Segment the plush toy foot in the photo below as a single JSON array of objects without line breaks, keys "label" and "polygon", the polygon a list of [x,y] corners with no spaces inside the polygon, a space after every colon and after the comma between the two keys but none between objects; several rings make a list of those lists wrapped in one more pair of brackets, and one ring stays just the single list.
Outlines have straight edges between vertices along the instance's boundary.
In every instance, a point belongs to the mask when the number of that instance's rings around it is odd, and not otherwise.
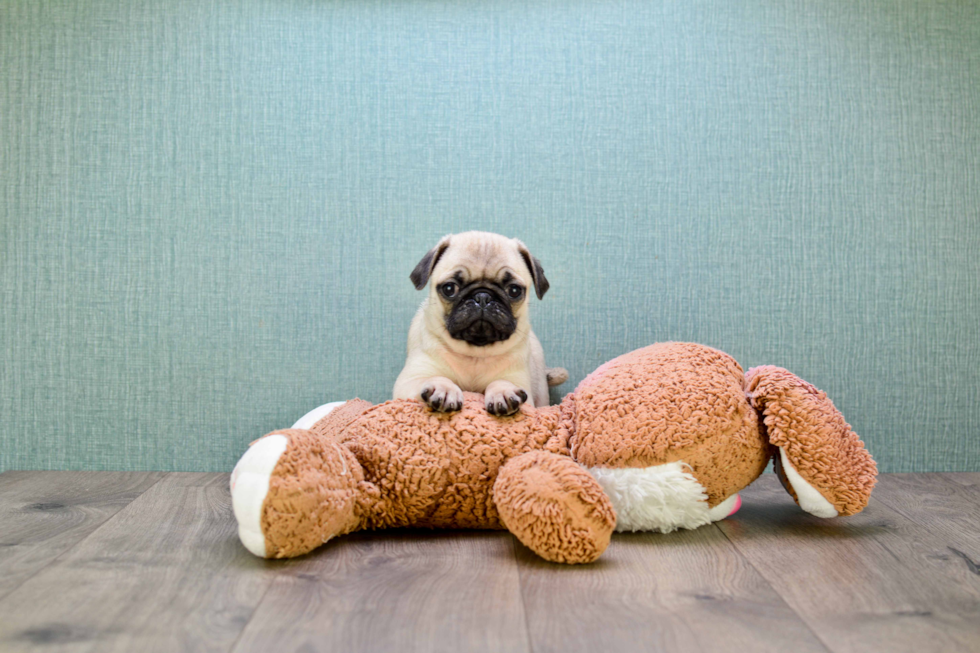
[{"label": "plush toy foot", "polygon": [[289,442],[287,436],[282,434],[272,434],[259,440],[251,446],[237,463],[231,475],[230,487],[234,512],[239,528],[239,537],[245,547],[252,553],[260,557],[266,557],[265,537],[262,532],[261,523],[262,508],[268,492],[270,477],[280,457]]},{"label": "plush toy foot", "polygon": [[[306,553],[334,536],[352,528],[354,498],[359,469],[356,459],[328,435],[315,435],[304,428],[296,428],[275,432],[255,441],[238,462],[231,476],[231,493],[234,512],[239,525],[239,536],[244,546],[256,556],[271,558],[290,557]],[[315,409],[299,420],[296,425],[308,428],[345,402],[336,402]]]},{"label": "plush toy foot", "polygon": [[781,451],[775,459],[775,469],[783,485],[803,509],[819,517],[845,516],[857,513],[866,506],[876,480],[877,468],[863,443],[823,392],[784,369],[772,366],[751,368],[746,375],[746,394],[755,409],[762,411],[769,441]]},{"label": "plush toy foot", "polygon": [[354,456],[329,435],[298,429],[273,432],[256,442],[237,464],[232,484],[232,500],[242,542],[254,554],[268,558],[294,557],[308,553],[333,537],[354,530],[358,522],[354,512],[358,481],[363,480],[363,472]]},{"label": "plush toy foot", "polygon": [[[265,558],[265,539],[261,529],[261,514],[263,503],[268,492],[270,476],[289,440],[284,434],[266,436],[257,441],[249,448],[236,465],[231,475],[230,484],[234,513],[239,525],[239,536],[244,546],[255,555]],[[308,412],[293,425],[292,429],[308,429],[333,410],[346,402],[332,402],[318,407]]]},{"label": "plush toy foot", "polygon": [[569,458],[543,451],[533,451],[513,458],[501,468],[493,490],[494,501],[504,525],[525,545],[547,560],[571,564],[592,562],[600,556],[607,546],[616,524],[616,517],[611,502],[595,479]]}]

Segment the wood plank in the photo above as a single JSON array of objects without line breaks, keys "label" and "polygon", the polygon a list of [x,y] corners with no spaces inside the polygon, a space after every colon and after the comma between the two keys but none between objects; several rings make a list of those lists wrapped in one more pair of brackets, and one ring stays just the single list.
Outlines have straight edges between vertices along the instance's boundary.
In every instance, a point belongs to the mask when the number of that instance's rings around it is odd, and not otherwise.
[{"label": "wood plank", "polygon": [[823,644],[713,524],[695,530],[670,533],[615,534],[609,547],[596,564],[570,567],[548,563],[518,544],[518,554],[525,607],[534,652],[615,651],[827,651]]},{"label": "wood plank", "polygon": [[0,475],[0,598],[10,593],[45,566],[86,537],[163,477],[164,473],[136,472],[56,472],[36,471],[30,472],[8,471]]},{"label": "wood plank", "polygon": [[950,554],[943,531],[922,525],[888,507],[877,495],[888,494],[889,483],[885,478],[866,509],[857,516],[822,521],[801,511],[783,490],[774,475],[765,475],[743,493],[743,510],[718,526],[833,652],[900,651],[980,651],[980,578]]},{"label": "wood plank", "polygon": [[113,519],[0,601],[0,650],[25,651],[42,644],[69,651],[228,651],[274,576],[272,565],[249,554],[239,543],[228,490],[228,474],[171,473],[115,515]]},{"label": "wood plank", "polygon": [[944,478],[970,489],[974,496],[980,497],[980,472],[955,472],[941,474]]},{"label": "wood plank", "polygon": [[153,485],[159,474],[6,472],[0,478],[0,586],[17,578],[0,602],[0,649],[14,651],[50,646],[69,651],[159,650],[246,651],[311,649],[376,650],[722,650],[849,650],[980,651],[980,474],[883,475],[868,510],[856,517],[821,521],[800,511],[769,474],[743,493],[745,505],[738,515],[717,525],[669,534],[619,534],[598,564],[580,567],[553,566],[530,553],[504,532],[387,531],[342,537],[310,555],[293,561],[263,561],[248,554],[238,543],[225,474],[172,474]]},{"label": "wood plank", "polygon": [[237,653],[304,650],[342,651],[349,653],[364,651],[432,652],[485,651],[528,651],[528,642],[511,534],[504,532],[391,530],[340,537],[303,558],[275,563],[288,573],[278,576],[234,648]]},{"label": "wood plank", "polygon": [[980,579],[980,484],[971,482],[970,478],[957,478],[972,476],[980,482],[980,474],[973,475],[967,474],[913,473],[884,475],[875,490],[877,499],[898,513],[928,529],[935,535],[945,540],[947,551],[931,553],[935,559],[962,565]]},{"label": "wood plank", "polygon": [[980,484],[968,484],[966,479],[955,479],[946,474],[934,473],[916,473],[912,474],[884,474],[875,489],[876,498],[903,516],[929,529],[947,540],[949,545],[980,552]]}]

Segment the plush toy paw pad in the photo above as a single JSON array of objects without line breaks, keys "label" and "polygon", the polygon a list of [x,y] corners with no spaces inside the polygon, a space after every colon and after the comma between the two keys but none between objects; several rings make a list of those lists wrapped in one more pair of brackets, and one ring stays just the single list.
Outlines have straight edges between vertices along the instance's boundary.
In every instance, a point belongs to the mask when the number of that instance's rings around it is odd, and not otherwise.
[{"label": "plush toy paw pad", "polygon": [[729,497],[709,510],[708,515],[711,522],[719,521],[731,516],[738,512],[742,505],[742,501],[740,495],[736,494]]},{"label": "plush toy paw pad", "polygon": [[734,506],[728,514],[729,517],[733,515],[738,512],[742,505],[742,501],[739,495],[736,495],[736,501]]}]

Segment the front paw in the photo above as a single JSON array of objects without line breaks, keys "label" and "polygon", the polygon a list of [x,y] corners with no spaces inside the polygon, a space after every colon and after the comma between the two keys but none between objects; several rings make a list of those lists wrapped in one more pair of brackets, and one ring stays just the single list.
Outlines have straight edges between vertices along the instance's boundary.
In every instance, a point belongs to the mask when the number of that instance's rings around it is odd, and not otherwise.
[{"label": "front paw", "polygon": [[507,381],[495,381],[488,386],[485,393],[485,402],[486,410],[491,414],[497,416],[507,416],[512,415],[519,411],[521,405],[527,401],[528,395],[525,390]]},{"label": "front paw", "polygon": [[457,385],[447,379],[438,376],[428,380],[421,390],[420,399],[432,410],[440,412],[453,412],[461,410],[463,405],[463,393]]}]

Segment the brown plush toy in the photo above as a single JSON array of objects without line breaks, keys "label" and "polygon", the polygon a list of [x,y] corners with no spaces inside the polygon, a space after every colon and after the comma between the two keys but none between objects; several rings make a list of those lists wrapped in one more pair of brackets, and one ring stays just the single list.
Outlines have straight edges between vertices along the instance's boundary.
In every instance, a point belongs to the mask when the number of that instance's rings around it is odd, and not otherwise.
[{"label": "brown plush toy", "polygon": [[747,375],[729,355],[703,345],[663,342],[620,356],[597,369],[557,406],[534,408],[525,405],[512,417],[489,416],[479,395],[469,394],[460,413],[435,413],[416,400],[397,400],[375,405],[357,399],[321,407],[287,430],[276,431],[255,442],[237,464],[231,480],[233,503],[242,543],[256,555],[275,559],[305,554],[336,536],[359,530],[393,527],[506,528],[537,554],[554,562],[583,563],[597,560],[608,544],[613,530],[671,530],[695,527],[725,518],[739,509],[738,492],[762,474],[771,455],[783,485],[804,510],[821,517],[856,514],[866,505],[876,477],[876,466],[863,444],[824,393],[785,370],[770,366],[751,369]]}]

